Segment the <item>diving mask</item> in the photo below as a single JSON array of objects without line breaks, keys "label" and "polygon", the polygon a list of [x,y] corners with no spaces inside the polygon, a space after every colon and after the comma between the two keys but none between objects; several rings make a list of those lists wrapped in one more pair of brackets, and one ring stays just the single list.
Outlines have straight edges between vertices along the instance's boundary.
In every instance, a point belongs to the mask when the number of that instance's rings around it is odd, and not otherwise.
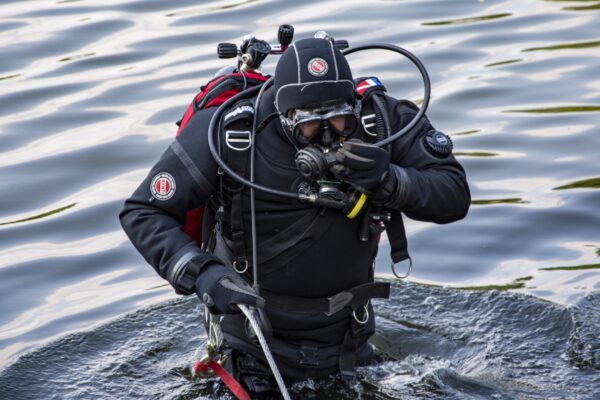
[{"label": "diving mask", "polygon": [[292,133],[294,138],[300,143],[305,144],[309,144],[320,132],[330,130],[339,136],[346,137],[355,132],[358,126],[357,107],[351,105],[347,103],[334,103],[336,104],[325,105],[315,108],[299,108],[292,111],[290,116],[286,122]]}]

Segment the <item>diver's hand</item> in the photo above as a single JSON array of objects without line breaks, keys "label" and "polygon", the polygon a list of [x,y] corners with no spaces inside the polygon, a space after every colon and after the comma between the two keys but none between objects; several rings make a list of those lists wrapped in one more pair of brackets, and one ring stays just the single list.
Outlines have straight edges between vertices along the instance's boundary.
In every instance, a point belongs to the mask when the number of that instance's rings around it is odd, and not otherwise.
[{"label": "diver's hand", "polygon": [[357,139],[351,139],[344,142],[342,146],[336,153],[336,159],[338,163],[331,168],[331,171],[335,177],[350,184],[359,191],[368,195],[373,195],[378,193],[386,183],[389,176],[390,162],[390,154],[384,149],[364,142]]},{"label": "diver's hand", "polygon": [[238,304],[245,304],[250,306],[259,308],[264,307],[265,300],[261,297],[234,271],[231,268],[219,263],[213,263],[204,267],[201,272],[196,281],[195,289],[196,293],[200,299],[208,308],[212,314],[228,314],[240,312],[235,305]]}]

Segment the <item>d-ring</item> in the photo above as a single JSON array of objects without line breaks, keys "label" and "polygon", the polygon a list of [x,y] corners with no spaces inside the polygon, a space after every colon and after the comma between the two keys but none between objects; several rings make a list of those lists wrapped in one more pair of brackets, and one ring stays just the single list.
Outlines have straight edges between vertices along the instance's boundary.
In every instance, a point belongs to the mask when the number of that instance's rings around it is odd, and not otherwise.
[{"label": "d-ring", "polygon": [[391,268],[394,275],[399,279],[405,279],[411,274],[413,267],[412,257],[408,257],[409,262],[409,266],[408,270],[405,275],[398,275],[395,268],[395,264],[392,260],[391,264]]},{"label": "d-ring", "polygon": [[[233,261],[233,264],[232,264],[235,271],[239,274],[244,274],[248,269],[248,261],[246,260],[242,260],[244,261]],[[239,265],[242,264],[242,266],[240,269]]]},{"label": "d-ring", "polygon": [[356,309],[355,311],[354,309],[352,314],[355,321],[361,325],[363,325],[367,323],[369,319],[369,313],[367,308],[368,307],[364,305],[362,306],[364,313],[364,319],[359,319],[356,313]]}]

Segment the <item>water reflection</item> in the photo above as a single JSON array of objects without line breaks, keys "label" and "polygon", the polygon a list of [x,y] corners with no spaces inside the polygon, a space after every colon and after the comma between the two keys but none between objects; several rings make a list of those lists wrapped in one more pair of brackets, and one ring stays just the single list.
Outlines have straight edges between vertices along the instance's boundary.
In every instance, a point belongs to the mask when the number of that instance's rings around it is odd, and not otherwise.
[{"label": "water reflection", "polygon": [[427,26],[435,26],[454,25],[469,24],[504,18],[508,17],[512,15],[511,13],[499,13],[501,14],[496,14],[480,16],[475,17],[461,18],[457,19],[440,21],[428,22],[423,23],[420,25]]},{"label": "water reflection", "polygon": [[567,106],[549,107],[542,108],[520,109],[516,109],[506,110],[502,112],[515,113],[521,113],[544,114],[550,114],[573,113],[600,112],[600,106],[588,105],[590,106],[580,106],[575,105],[571,106]]},{"label": "water reflection", "polygon": [[[543,2],[538,0],[479,2],[464,0],[429,3],[407,2],[360,2],[308,0],[299,4],[271,1],[217,0],[201,4],[194,0],[153,1],[147,0],[84,1],[67,0],[56,2],[2,2],[0,34],[5,46],[0,49],[0,172],[3,186],[0,197],[0,319],[10,322],[9,343],[0,343],[0,368],[29,347],[171,296],[172,292],[127,242],[116,218],[124,198],[130,194],[174,136],[176,121],[195,92],[214,72],[232,61],[215,58],[216,42],[237,41],[249,32],[274,43],[278,23],[296,24],[296,38],[309,36],[321,28],[351,43],[388,42],[406,47],[424,60],[433,82],[433,99],[427,115],[438,129],[454,133],[456,152],[467,172],[474,199],[468,218],[456,224],[436,225],[406,220],[410,250],[415,263],[414,280],[437,286],[488,289],[500,287],[564,304],[576,304],[594,288],[600,288],[600,270],[593,268],[582,270],[542,270],[559,266],[596,266],[600,252],[599,179],[597,119],[600,108],[598,72],[600,14],[591,12],[600,2]],[[421,285],[419,302],[395,298],[390,304],[389,338],[411,339],[409,323],[428,327],[432,335],[419,337],[420,349],[438,348],[477,355],[464,370],[477,371],[483,361],[519,357],[520,336],[505,347],[494,336],[513,338],[504,331],[485,330],[502,351],[479,353],[471,346],[449,344],[434,333],[445,332],[438,317],[457,291],[429,291]],[[388,364],[363,383],[368,386],[382,376],[398,396],[413,393],[399,382],[419,381],[425,397],[437,390],[455,390],[470,378],[478,390],[483,383],[478,375],[450,376],[448,360],[413,354],[403,363]],[[147,336],[160,335],[171,341],[170,321],[182,333],[179,317],[191,308],[174,307],[153,321],[138,313],[139,332],[130,318],[113,337],[102,337],[104,330],[92,331],[89,337],[106,339],[106,349],[122,355],[103,364],[120,371],[130,371],[133,353],[146,354],[147,348],[163,348],[163,343],[150,343]],[[394,55],[369,52],[350,60],[356,75],[378,75],[393,95],[411,99],[423,96],[415,70]],[[482,291],[460,291],[459,300],[482,298],[483,312],[467,322],[460,307],[461,331],[481,328],[480,319],[490,314],[484,304],[502,299],[503,308],[523,303],[510,292],[500,298]],[[161,383],[182,373],[181,363],[170,363],[163,377],[156,374],[157,357],[135,364],[152,374],[137,389],[161,386],[145,397],[171,396]],[[104,389],[115,389],[116,375],[92,370],[80,381],[103,379]],[[377,273],[389,271],[387,240],[382,240]],[[95,346],[90,346],[87,360],[107,361]],[[112,343],[124,337],[137,345],[113,349]],[[57,359],[49,371],[49,383],[65,363]],[[512,397],[542,396],[530,387]],[[533,331],[534,343],[545,349],[554,341],[538,342],[540,334]],[[537,373],[528,369],[518,379],[528,382]],[[74,357],[72,365],[78,372],[85,357]],[[179,360],[183,352],[174,345],[171,356]],[[410,345],[395,347],[404,358]],[[190,388],[188,381],[174,383],[181,388]],[[132,382],[122,375],[124,391]],[[561,316],[563,309],[543,309]],[[275,57],[264,68],[272,72]],[[371,391],[359,396],[385,396]],[[410,376],[411,367],[422,371]],[[62,376],[79,376],[70,370]],[[197,387],[182,393],[198,393]],[[66,346],[67,357],[74,347]]]},{"label": "water reflection", "polygon": [[456,157],[466,156],[473,157],[494,157],[499,155],[498,153],[486,152],[479,151],[475,152],[462,152],[458,151],[460,152],[453,152]]},{"label": "water reflection", "polygon": [[[600,2],[597,0],[544,0],[550,2],[555,2],[571,4],[576,3],[583,3],[580,5],[573,5],[562,7],[562,10],[567,11],[589,11],[600,10]],[[590,5],[586,3],[595,3]]]},{"label": "water reflection", "polygon": [[94,52],[90,53],[87,53],[73,56],[62,58],[59,60],[57,61],[62,62],[72,61],[88,57],[94,56],[97,53],[92,53]]},{"label": "water reflection", "polygon": [[523,52],[542,51],[549,51],[569,49],[584,49],[598,47],[600,46],[600,41],[591,41],[587,42],[581,42],[561,44],[554,45],[550,46],[538,47],[527,48],[522,50]]},{"label": "water reflection", "polygon": [[525,204],[530,203],[520,198],[505,198],[501,199],[488,199],[472,200],[471,203],[473,205],[484,205],[507,204]]},{"label": "water reflection", "polygon": [[600,177],[596,178],[594,178],[577,181],[572,183],[554,188],[553,190],[561,190],[579,188],[587,188],[600,189]]},{"label": "water reflection", "polygon": [[565,270],[563,271],[579,270],[600,269],[600,264],[586,264],[588,265],[568,266],[547,267],[539,268],[539,269],[544,271],[548,271]]},{"label": "water reflection", "polygon": [[21,76],[21,74],[14,74],[12,75],[4,76],[0,77],[0,80],[6,80]]},{"label": "water reflection", "polygon": [[523,59],[519,58],[518,59],[514,59],[497,62],[486,64],[484,67],[488,68],[497,66],[511,64],[523,61]]},{"label": "water reflection", "polygon": [[525,288],[526,282],[527,282],[533,279],[533,276],[526,276],[515,279],[513,282],[506,284],[494,284],[478,286],[451,287],[450,288],[462,290],[495,290],[504,291]]}]

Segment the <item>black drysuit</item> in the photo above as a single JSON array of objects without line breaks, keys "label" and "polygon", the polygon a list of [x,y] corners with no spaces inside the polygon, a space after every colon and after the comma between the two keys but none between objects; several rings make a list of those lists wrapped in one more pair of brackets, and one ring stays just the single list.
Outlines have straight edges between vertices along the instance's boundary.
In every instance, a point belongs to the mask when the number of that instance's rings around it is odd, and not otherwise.
[{"label": "black drysuit", "polygon": [[[359,219],[349,219],[338,210],[318,208],[255,190],[256,205],[259,281],[261,289],[269,292],[305,298],[323,298],[371,281],[378,242],[374,235],[366,242],[358,241]],[[122,225],[134,245],[150,264],[181,293],[178,282],[188,261],[194,256],[209,263],[217,258],[202,251],[182,229],[187,211],[205,203],[219,192],[219,177],[216,163],[210,153],[207,141],[208,124],[215,109],[199,111],[153,167],[147,177],[126,202],[120,216]],[[392,145],[391,172],[396,175],[396,184],[384,206],[389,209],[400,211],[412,219],[441,223],[448,223],[465,217],[470,204],[470,195],[464,170],[451,154],[441,157],[434,155],[424,143],[424,137],[434,129],[425,117],[419,124]],[[338,371],[338,353],[351,319],[352,309],[345,308],[331,316],[289,313],[271,309],[267,298],[266,309],[273,328],[272,350],[283,374],[293,378],[320,376]],[[290,191],[300,175],[294,163],[295,149],[276,118],[259,134],[256,141],[255,182],[281,190]],[[261,350],[246,337],[240,317],[228,315],[223,324],[227,342],[235,349],[261,357]],[[412,103],[385,97],[394,133],[414,118],[417,109]],[[170,174],[175,182],[175,190],[170,199],[160,200],[153,196],[150,189],[153,178],[162,173]],[[363,331],[357,351],[357,364],[365,362],[371,353],[366,341],[374,333],[374,317],[370,306],[370,318]],[[272,90],[267,90],[256,113],[259,122],[274,111]],[[251,248],[249,191],[245,190],[243,205],[246,250]],[[367,139],[362,128],[353,137]],[[285,358],[290,352],[297,355],[293,361]],[[224,236],[231,235],[225,223]]]}]

